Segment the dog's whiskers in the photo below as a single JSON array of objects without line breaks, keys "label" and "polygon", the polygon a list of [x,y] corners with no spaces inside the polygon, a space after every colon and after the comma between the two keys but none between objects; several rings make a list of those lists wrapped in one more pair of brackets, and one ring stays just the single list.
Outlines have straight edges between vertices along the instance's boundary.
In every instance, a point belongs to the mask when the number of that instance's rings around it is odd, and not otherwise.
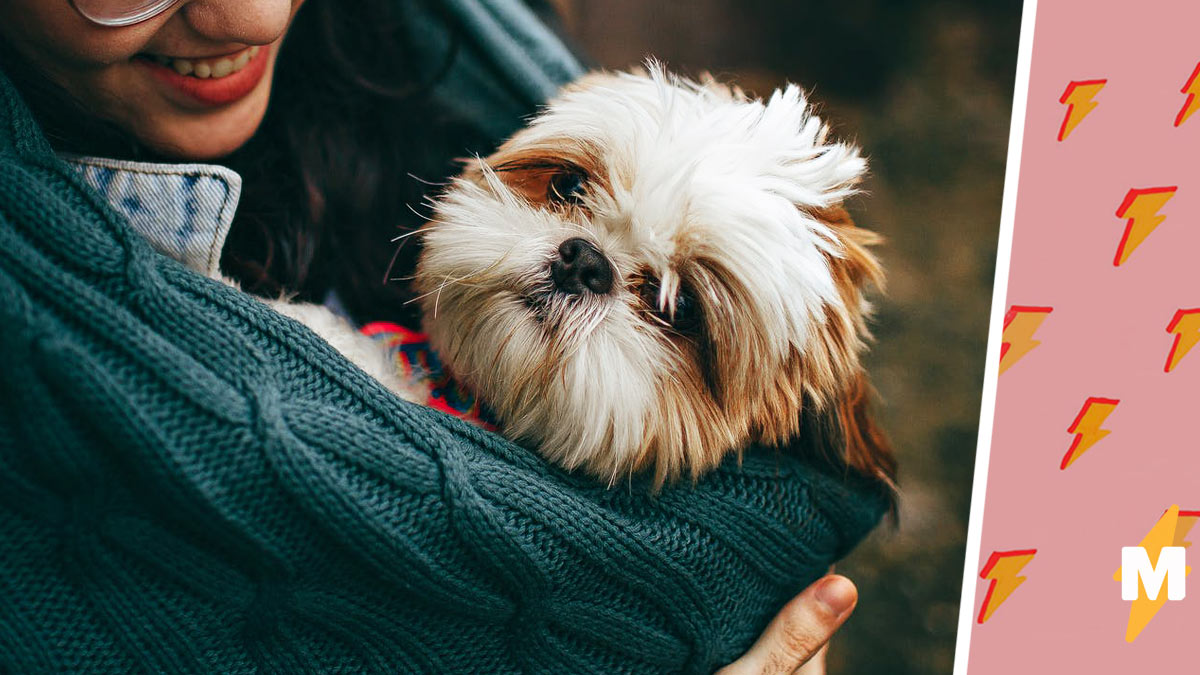
[{"label": "dog's whiskers", "polygon": [[423,184],[433,187],[443,187],[449,184],[448,182],[436,182],[424,179],[410,172],[407,172],[407,176]]},{"label": "dog's whiskers", "polygon": [[404,240],[414,235],[419,234],[422,230],[416,230],[394,237],[389,241],[393,243]]}]

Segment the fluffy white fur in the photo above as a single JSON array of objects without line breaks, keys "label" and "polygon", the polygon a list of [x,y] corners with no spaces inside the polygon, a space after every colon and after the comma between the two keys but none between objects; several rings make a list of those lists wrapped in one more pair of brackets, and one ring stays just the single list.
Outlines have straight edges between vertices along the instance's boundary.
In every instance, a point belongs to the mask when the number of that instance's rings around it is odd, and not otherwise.
[{"label": "fluffy white fur", "polygon": [[[433,344],[456,375],[480,393],[501,416],[506,434],[535,443],[551,460],[610,479],[651,466],[661,479],[709,468],[724,454],[754,440],[782,440],[750,411],[733,412],[774,402],[775,371],[796,367],[794,356],[828,360],[828,354],[811,354],[812,334],[828,330],[831,319],[848,323],[851,342],[844,364],[808,363],[802,393],[819,402],[835,395],[838,382],[857,367],[862,307],[848,308],[830,267],[845,253],[844,241],[816,214],[845,200],[867,167],[854,146],[828,141],[826,126],[812,114],[802,90],[791,85],[761,103],[715,83],[700,84],[672,77],[653,65],[648,74],[592,74],[569,88],[491,158],[474,162],[437,204],[435,219],[426,229],[417,279]],[[612,293],[571,296],[553,292],[549,270],[560,242],[578,236],[595,244],[611,262],[617,280]],[[695,350],[647,314],[657,308],[669,313],[681,283],[699,294],[707,325],[703,348],[727,352],[708,356],[705,377],[744,401],[723,400],[723,391],[698,391]],[[579,205],[560,205],[539,196],[541,173],[558,163],[585,170],[588,182]],[[655,307],[649,307],[638,290],[647,277],[661,289]],[[795,423],[799,424],[799,396],[793,396]]]},{"label": "fluffy white fur", "polygon": [[[500,416],[506,435],[536,444],[551,460],[614,481],[635,471],[652,470],[660,482],[685,473],[697,475],[752,441],[781,442],[798,433],[802,404],[833,408],[844,398],[842,425],[848,444],[874,436],[854,426],[862,423],[859,355],[866,335],[861,284],[878,279],[878,266],[865,249],[871,235],[830,214],[852,191],[867,167],[855,146],[831,141],[800,89],[791,85],[760,102],[714,82],[697,83],[670,76],[652,63],[647,73],[589,75],[563,92],[533,122],[486,160],[473,160],[435,205],[435,217],[422,232],[424,246],[416,278],[430,339],[455,376],[478,392]],[[420,402],[422,394],[406,390],[370,343],[322,308],[277,303],[275,308],[307,324],[396,392]],[[555,287],[550,269],[564,240],[579,237],[593,244],[610,263],[614,281],[610,293],[565,293]],[[679,327],[676,303],[691,298],[703,319],[686,330]],[[577,198],[564,201],[555,186],[566,172],[583,177]],[[881,476],[885,451],[871,446],[857,463]]]}]

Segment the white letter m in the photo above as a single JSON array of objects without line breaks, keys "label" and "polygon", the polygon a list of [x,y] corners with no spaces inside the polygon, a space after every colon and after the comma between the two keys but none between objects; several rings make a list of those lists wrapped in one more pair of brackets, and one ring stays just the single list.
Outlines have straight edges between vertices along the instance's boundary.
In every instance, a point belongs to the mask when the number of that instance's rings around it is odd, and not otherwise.
[{"label": "white letter m", "polygon": [[1146,592],[1146,597],[1152,601],[1157,600],[1165,580],[1167,584],[1167,599],[1174,601],[1183,600],[1185,595],[1186,568],[1184,547],[1170,546],[1162,547],[1157,562],[1157,566],[1152,565],[1145,547],[1122,547],[1121,578],[1121,596],[1123,601],[1134,601],[1138,599],[1138,585],[1140,581]]}]

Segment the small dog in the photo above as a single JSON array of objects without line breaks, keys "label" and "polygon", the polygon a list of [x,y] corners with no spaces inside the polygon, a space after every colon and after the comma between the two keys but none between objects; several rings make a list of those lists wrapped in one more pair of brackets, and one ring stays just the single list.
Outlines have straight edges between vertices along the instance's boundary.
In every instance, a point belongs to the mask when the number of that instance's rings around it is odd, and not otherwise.
[{"label": "small dog", "polygon": [[[855,226],[841,206],[867,169],[857,147],[832,141],[799,88],[790,85],[763,102],[710,80],[699,83],[671,76],[653,63],[645,73],[591,74],[566,88],[541,114],[490,157],[472,160],[436,202],[433,219],[420,232],[423,246],[415,278],[429,340],[452,374],[488,402],[508,437],[533,443],[553,462],[613,482],[636,472],[652,472],[656,486],[684,475],[696,477],[753,442],[780,445],[790,441],[837,452],[846,464],[891,486],[895,467],[889,447],[866,413],[869,386],[860,361],[867,337],[864,285],[882,283],[881,267],[867,249],[878,237]],[[338,347],[411,400],[423,401],[360,349]]]},{"label": "small dog", "polygon": [[652,471],[658,483],[686,474],[695,477],[751,442],[781,444],[801,434],[802,411],[809,405],[836,418],[845,461],[867,474],[891,481],[891,453],[865,412],[868,385],[859,359],[867,336],[863,285],[882,282],[881,268],[867,249],[878,237],[854,226],[840,205],[855,189],[867,165],[854,146],[829,141],[827,127],[811,113],[804,94],[792,85],[762,103],[710,80],[700,84],[671,76],[653,63],[646,74],[592,74],[571,85],[532,122],[487,159],[472,161],[437,204],[432,222],[423,230],[423,249],[415,278],[431,343],[454,375],[491,405],[508,436],[534,443],[552,461],[612,481],[633,472]]}]

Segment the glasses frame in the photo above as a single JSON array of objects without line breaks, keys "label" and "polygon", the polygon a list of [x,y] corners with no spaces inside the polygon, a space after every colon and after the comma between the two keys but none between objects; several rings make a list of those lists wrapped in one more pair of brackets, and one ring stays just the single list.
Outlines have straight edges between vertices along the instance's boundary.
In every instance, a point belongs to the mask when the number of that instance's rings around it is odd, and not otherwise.
[{"label": "glasses frame", "polygon": [[[127,0],[123,3],[118,0],[70,0],[71,4],[79,15],[94,24],[106,27],[124,27],[144,22],[162,14],[178,4],[184,0]],[[116,10],[106,14],[104,5],[115,5],[115,4],[133,4],[134,7],[123,10]],[[99,9],[92,5],[100,5]]]}]

